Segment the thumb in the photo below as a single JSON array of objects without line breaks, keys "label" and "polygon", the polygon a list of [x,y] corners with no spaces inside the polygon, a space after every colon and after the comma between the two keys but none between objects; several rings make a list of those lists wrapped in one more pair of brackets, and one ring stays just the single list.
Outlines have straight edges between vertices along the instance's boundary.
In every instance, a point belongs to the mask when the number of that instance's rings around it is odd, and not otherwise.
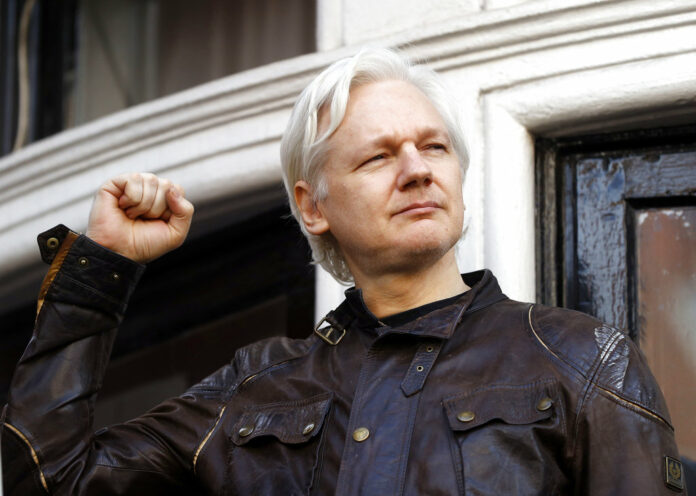
[{"label": "thumb", "polygon": [[183,197],[180,190],[177,186],[173,186],[168,190],[166,198],[168,207],[171,213],[168,223],[170,229],[180,236],[185,236],[188,232],[194,211],[193,205]]}]

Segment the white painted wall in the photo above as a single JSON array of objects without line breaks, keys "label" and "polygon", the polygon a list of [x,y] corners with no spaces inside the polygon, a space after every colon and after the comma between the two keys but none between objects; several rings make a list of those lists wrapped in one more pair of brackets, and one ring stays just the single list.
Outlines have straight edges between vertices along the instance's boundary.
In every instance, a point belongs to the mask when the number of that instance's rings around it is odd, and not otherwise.
[{"label": "white painted wall", "polygon": [[[460,268],[466,271],[486,267],[493,269],[508,296],[528,301],[535,298],[534,241],[533,136],[550,136],[681,123],[696,120],[696,0],[560,0],[457,2],[430,2],[440,8],[423,11],[420,2],[370,2],[359,0],[319,4],[318,40],[322,51],[231,76],[179,94],[133,108],[40,142],[0,161],[0,299],[23,285],[23,275],[37,269],[34,241],[36,233],[58,222],[84,229],[91,192],[111,173],[145,168],[183,182],[195,202],[204,203],[223,198],[248,205],[256,192],[280,183],[277,145],[294,99],[313,74],[335,60],[355,51],[364,41],[402,48],[409,57],[429,59],[453,88],[464,112],[472,163],[464,189],[469,229],[459,249]],[[341,299],[343,288],[319,274],[317,278],[317,315],[323,315]]]},{"label": "white painted wall", "polygon": [[[445,22],[468,17],[479,12],[506,8],[536,0],[432,0],[426,1],[416,0],[317,0],[317,47],[319,51],[331,50],[343,46],[353,46],[361,44],[379,43],[387,36],[410,33],[410,38],[417,38],[421,29]],[[556,0],[556,4],[563,4],[567,0]],[[592,3],[591,0],[584,0],[584,3]]]}]

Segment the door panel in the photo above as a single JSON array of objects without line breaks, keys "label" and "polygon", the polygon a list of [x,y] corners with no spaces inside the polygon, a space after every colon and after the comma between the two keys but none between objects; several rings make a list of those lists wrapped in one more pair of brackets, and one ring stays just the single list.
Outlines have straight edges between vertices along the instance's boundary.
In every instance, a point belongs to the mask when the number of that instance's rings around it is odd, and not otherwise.
[{"label": "door panel", "polygon": [[687,486],[695,492],[696,466],[696,360],[696,125],[682,127],[553,140],[537,139],[537,300],[543,303],[581,310],[609,323],[625,328],[641,348],[665,395],[685,467]]},{"label": "door panel", "polygon": [[696,239],[696,207],[670,207],[634,210],[634,223],[636,227],[635,260],[637,297],[636,301],[637,319],[640,345],[665,396],[672,418],[678,445],[683,456],[696,460],[696,423],[692,420],[696,410],[696,334]]}]

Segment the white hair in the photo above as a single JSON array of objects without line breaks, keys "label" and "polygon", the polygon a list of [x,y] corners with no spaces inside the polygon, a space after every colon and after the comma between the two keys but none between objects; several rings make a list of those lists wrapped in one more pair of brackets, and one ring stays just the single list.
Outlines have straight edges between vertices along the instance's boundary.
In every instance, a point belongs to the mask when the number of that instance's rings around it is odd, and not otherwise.
[{"label": "white hair", "polygon": [[[336,240],[330,232],[317,236],[307,231],[294,197],[294,185],[302,179],[311,185],[315,202],[324,198],[328,193],[322,172],[328,150],[328,139],[340,125],[345,115],[351,89],[374,82],[393,80],[408,82],[423,92],[441,116],[446,126],[461,168],[463,181],[468,165],[468,154],[460,123],[458,107],[438,74],[422,65],[413,65],[401,55],[391,49],[374,48],[362,50],[354,56],[339,60],[320,73],[301,93],[295,104],[281,142],[281,161],[284,184],[288,195],[290,207],[312,249],[313,262],[319,264],[339,282],[351,282],[353,278]],[[318,116],[325,108],[329,113],[329,125],[322,135],[318,136]]]}]

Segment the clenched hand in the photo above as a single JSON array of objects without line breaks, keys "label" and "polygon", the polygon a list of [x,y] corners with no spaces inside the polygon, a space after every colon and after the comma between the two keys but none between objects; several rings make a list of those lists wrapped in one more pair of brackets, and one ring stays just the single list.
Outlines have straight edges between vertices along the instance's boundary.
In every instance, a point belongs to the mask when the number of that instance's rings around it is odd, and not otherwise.
[{"label": "clenched hand", "polygon": [[184,191],[180,186],[149,173],[134,173],[117,176],[102,185],[95,196],[91,211],[86,235],[99,244],[137,262],[144,263],[151,261],[181,245],[187,236],[194,210],[193,205],[184,198]]}]

